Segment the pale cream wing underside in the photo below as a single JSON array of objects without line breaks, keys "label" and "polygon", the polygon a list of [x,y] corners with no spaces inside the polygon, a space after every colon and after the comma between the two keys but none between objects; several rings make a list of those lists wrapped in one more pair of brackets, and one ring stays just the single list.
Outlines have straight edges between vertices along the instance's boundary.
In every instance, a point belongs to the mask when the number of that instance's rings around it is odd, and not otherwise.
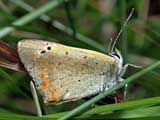
[{"label": "pale cream wing underside", "polygon": [[106,78],[107,72],[109,72],[110,68],[114,63],[114,59],[113,58],[103,54],[93,51],[76,48],[66,46],[50,42],[42,41],[37,42],[29,40],[27,41],[28,40],[20,42],[18,48],[18,49],[20,57],[30,75],[31,75],[38,89],[42,95],[45,102],[56,101],[70,101],[88,96],[93,95],[99,92],[102,88]]}]

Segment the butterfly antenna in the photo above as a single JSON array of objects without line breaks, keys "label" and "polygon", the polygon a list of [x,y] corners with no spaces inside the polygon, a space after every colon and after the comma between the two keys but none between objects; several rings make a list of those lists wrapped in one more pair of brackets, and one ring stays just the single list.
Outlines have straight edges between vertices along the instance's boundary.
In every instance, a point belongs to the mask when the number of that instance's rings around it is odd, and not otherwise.
[{"label": "butterfly antenna", "polygon": [[111,53],[111,51],[113,40],[111,37],[110,40],[108,47],[108,53]]},{"label": "butterfly antenna", "polygon": [[113,42],[113,45],[111,46],[110,53],[113,53],[114,49],[118,39],[120,36],[125,27],[129,20],[132,16],[134,11],[134,9],[133,7],[129,15],[124,23],[117,36]]}]

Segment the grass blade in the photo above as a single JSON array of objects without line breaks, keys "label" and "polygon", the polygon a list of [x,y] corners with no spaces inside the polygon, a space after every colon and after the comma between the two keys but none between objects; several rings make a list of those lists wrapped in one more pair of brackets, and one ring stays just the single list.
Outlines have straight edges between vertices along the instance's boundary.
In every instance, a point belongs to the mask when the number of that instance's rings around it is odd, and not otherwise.
[{"label": "grass blade", "polygon": [[[96,119],[100,119],[98,118],[105,119],[119,119],[117,120],[122,119],[133,119],[140,118],[138,119],[142,118],[155,117],[159,117],[160,119],[160,113],[159,115],[160,107],[160,106],[156,106],[154,107],[150,107],[138,109],[130,110],[115,112],[114,112],[110,114],[101,115],[93,116],[95,120]],[[88,116],[89,119],[91,117],[89,116]],[[86,117],[83,118],[87,119],[87,117]]]},{"label": "grass blade", "polygon": [[[103,45],[100,44],[94,40],[83,35],[77,32],[76,33],[76,39],[77,39],[83,42],[88,45],[93,47],[102,52],[106,52],[107,50],[107,48]],[[53,21],[52,20],[50,17],[45,14],[43,14],[40,16],[40,20],[41,19],[46,22],[50,22],[52,21],[52,25],[59,30],[64,32],[71,36],[73,35],[73,30],[70,28],[64,25],[60,22],[56,20]],[[17,1],[13,0],[10,0],[11,2],[24,9],[27,11],[31,12],[35,10],[34,8],[26,3],[22,0],[15,0]]]},{"label": "grass blade", "polygon": [[[22,26],[28,23],[37,18],[41,15],[44,14],[44,13],[49,11],[56,7],[61,3],[64,1],[62,0],[53,0],[47,3],[41,7],[37,9],[32,12],[31,12],[17,20],[12,23],[13,26]],[[13,27],[6,27],[0,30],[0,38],[1,38],[10,33],[14,31],[16,29]]]},{"label": "grass blade", "polygon": [[[118,103],[106,105],[99,106],[91,109],[83,113],[82,112],[82,116],[89,115],[98,114],[112,111],[117,110],[121,110],[135,108],[139,107],[137,108],[144,107],[142,108],[146,107],[151,106],[158,104],[160,104],[160,97],[154,97],[152,98],[143,99],[139,100],[131,101],[120,103]],[[56,119],[66,114],[67,113],[69,112],[62,112],[60,113],[55,114],[47,115],[44,117],[56,118]]]}]

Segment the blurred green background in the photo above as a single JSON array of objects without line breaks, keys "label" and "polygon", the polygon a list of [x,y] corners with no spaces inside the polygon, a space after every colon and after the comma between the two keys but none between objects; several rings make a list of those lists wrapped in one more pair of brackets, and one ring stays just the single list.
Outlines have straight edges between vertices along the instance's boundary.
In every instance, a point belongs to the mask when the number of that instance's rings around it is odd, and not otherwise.
[{"label": "blurred green background", "polygon": [[[25,38],[36,39],[42,39],[52,41],[71,46],[95,50],[107,54],[108,46],[110,39],[114,39],[123,25],[132,8],[135,9],[134,13],[120,37],[116,46],[121,52],[125,60],[125,63],[131,63],[137,65],[146,66],[160,59],[160,16],[160,0],[91,0],[70,0],[67,2],[60,0],[55,6],[50,3],[50,8],[44,6],[53,0],[0,0],[0,39],[5,42],[6,42],[12,46],[16,47],[17,42]],[[34,115],[36,114],[32,97],[29,85],[31,78],[27,73],[13,71],[0,67],[0,113],[10,113],[30,115]],[[138,79],[133,83],[131,83],[127,89],[127,100],[134,100],[142,98],[148,98],[160,95],[160,70],[156,69],[155,71],[150,72]],[[53,105],[49,106],[43,105],[43,110],[44,114],[66,111],[78,106],[86,100],[81,100],[79,101],[55,106]],[[133,74],[140,69],[129,67],[124,77],[124,79]],[[32,11],[37,10],[43,6],[43,10],[31,15]]]}]

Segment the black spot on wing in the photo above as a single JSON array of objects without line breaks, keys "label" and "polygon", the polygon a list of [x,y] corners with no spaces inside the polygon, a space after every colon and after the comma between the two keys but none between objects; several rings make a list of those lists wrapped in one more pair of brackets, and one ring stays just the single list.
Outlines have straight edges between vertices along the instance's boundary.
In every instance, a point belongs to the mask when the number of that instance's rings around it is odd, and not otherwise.
[{"label": "black spot on wing", "polygon": [[49,46],[48,45],[47,50],[51,50],[51,47]]},{"label": "black spot on wing", "polygon": [[43,50],[39,53],[43,54],[46,53],[46,52],[47,51]]}]

